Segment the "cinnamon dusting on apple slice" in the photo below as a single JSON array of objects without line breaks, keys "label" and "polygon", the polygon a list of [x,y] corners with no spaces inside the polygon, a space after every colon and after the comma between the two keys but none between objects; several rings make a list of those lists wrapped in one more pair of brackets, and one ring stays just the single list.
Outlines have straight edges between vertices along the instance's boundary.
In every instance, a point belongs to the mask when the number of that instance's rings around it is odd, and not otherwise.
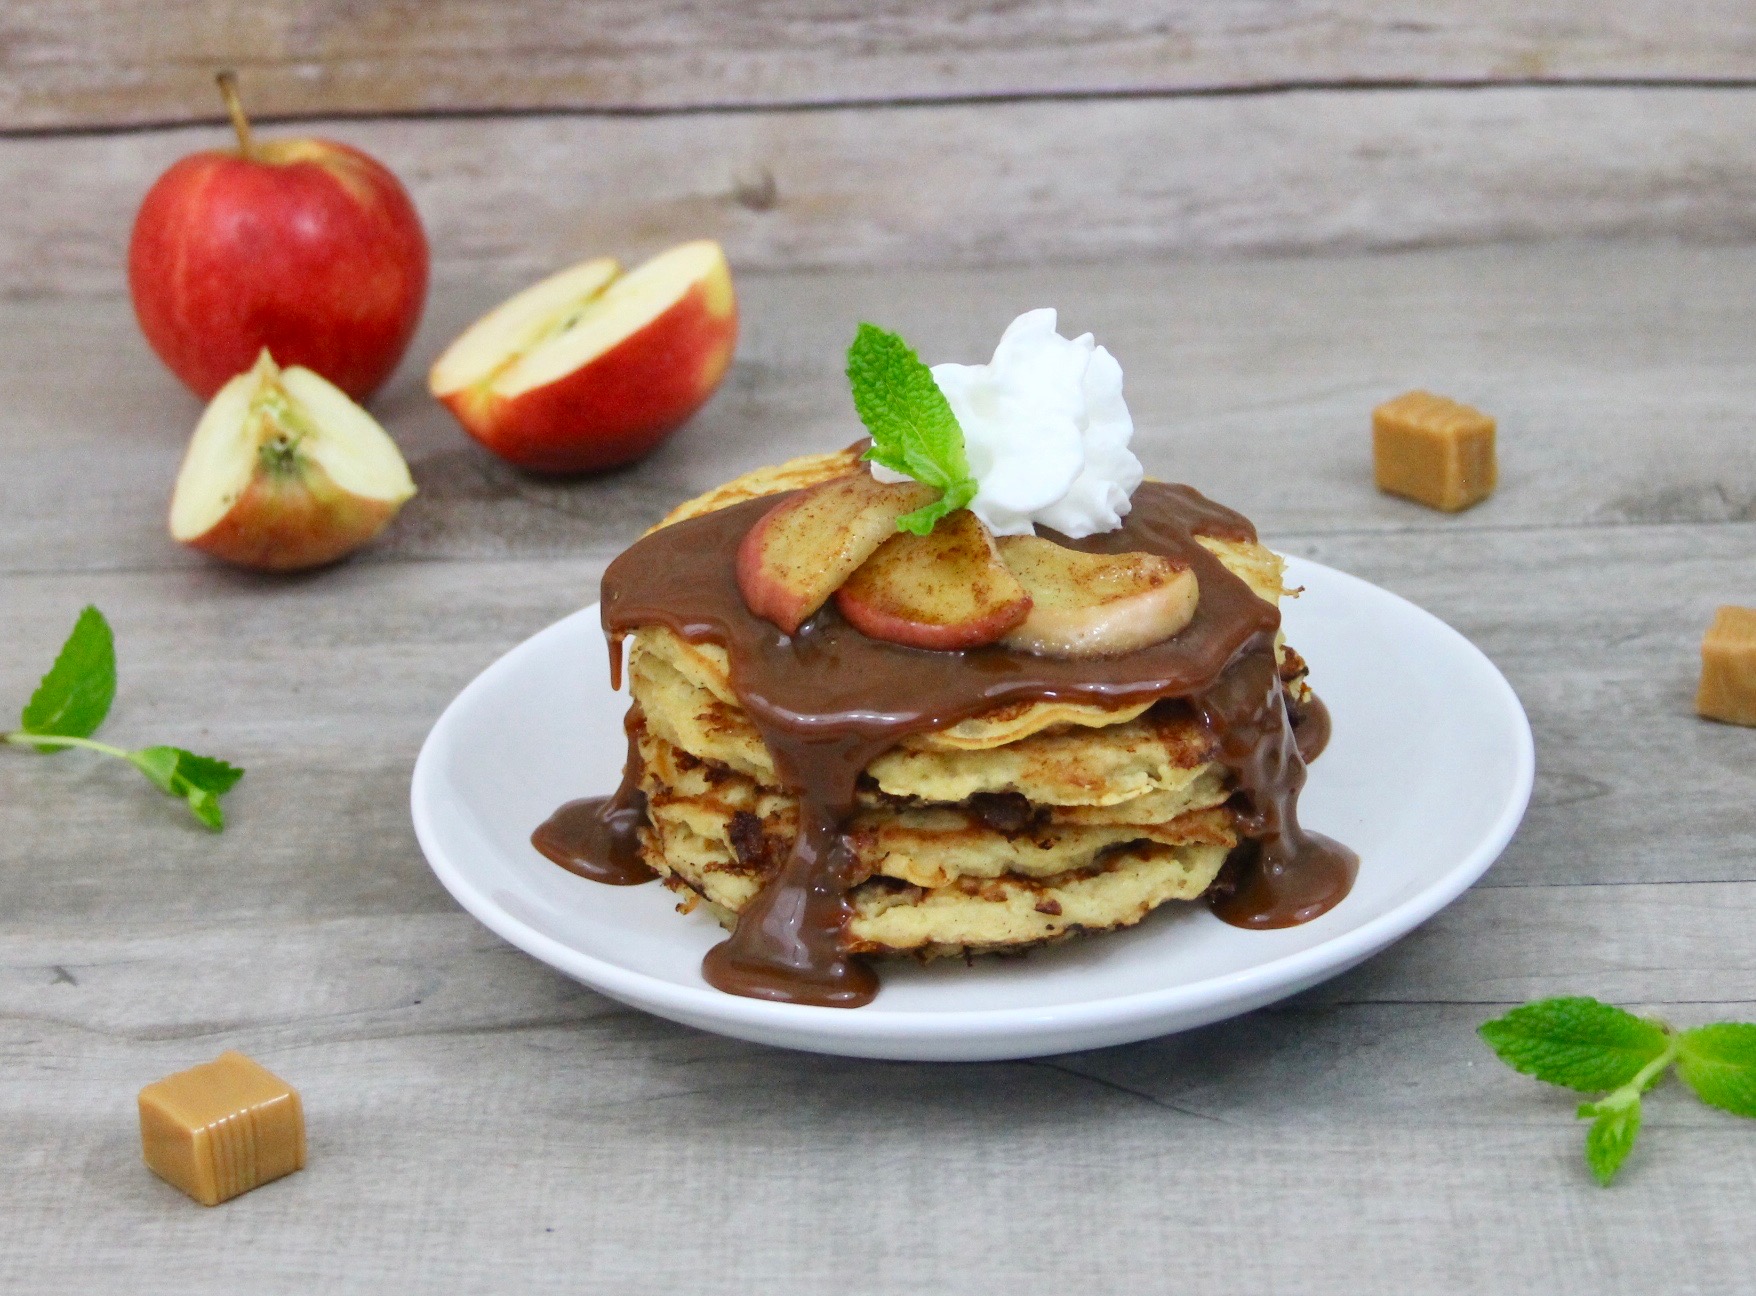
[{"label": "cinnamon dusting on apple slice", "polygon": [[1002,641],[1008,647],[1041,655],[1068,658],[1108,657],[1133,651],[1173,637],[1192,621],[1199,601],[1199,585],[1193,569],[1160,555],[1137,552],[1114,554],[1090,553],[1067,548],[1039,536],[1008,536],[998,541],[1001,558],[1033,601],[1030,612]]},{"label": "cinnamon dusting on apple slice", "polygon": [[889,538],[898,535],[896,519],[928,502],[936,492],[917,483],[880,484],[862,467],[856,472],[807,488],[782,500],[760,518],[744,537],[737,556],[736,573],[740,591],[749,609],[792,635]]},{"label": "cinnamon dusting on apple slice", "polygon": [[851,624],[869,637],[920,648],[943,650],[966,649],[997,641],[1026,618],[1031,609],[1031,596],[1001,561],[994,539],[974,514],[963,508],[945,516],[928,534],[898,533],[884,543],[835,593],[837,607]]}]

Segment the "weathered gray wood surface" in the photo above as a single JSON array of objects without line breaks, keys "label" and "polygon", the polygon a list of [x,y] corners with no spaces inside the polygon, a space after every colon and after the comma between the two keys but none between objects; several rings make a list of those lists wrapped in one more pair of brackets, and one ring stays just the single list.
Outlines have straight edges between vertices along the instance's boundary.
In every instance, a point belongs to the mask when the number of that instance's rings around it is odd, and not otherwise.
[{"label": "weathered gray wood surface", "polygon": [[[1699,634],[1716,602],[1756,603],[1756,434],[1749,409],[1756,251],[1605,244],[1214,264],[1169,261],[988,271],[742,275],[745,336],[728,389],[648,464],[599,482],[548,484],[507,472],[464,441],[419,391],[424,362],[503,283],[449,278],[380,413],[409,452],[422,493],[369,556],[318,575],[270,582],[192,560],[162,536],[162,511],[196,406],[155,366],[117,296],[1,301],[0,700],[24,698],[80,605],[95,600],[116,623],[124,680],[108,731],[121,741],[185,741],[247,765],[223,836],[205,835],[125,772],[83,758],[0,754],[0,1291],[1025,1291],[1733,1293],[1748,1289],[1756,1129],[1662,1089],[1623,1181],[1606,1193],[1585,1176],[1571,1100],[1500,1069],[1472,1033],[1499,1006],[1550,993],[1592,993],[1691,1022],[1756,1014],[1756,732],[1700,723],[1689,711]],[[723,1041],[620,1009],[510,949],[457,910],[424,867],[406,820],[408,770],[427,727],[456,690],[504,648],[589,599],[604,560],[671,502],[744,466],[850,436],[837,357],[856,318],[894,323],[934,358],[979,356],[1015,311],[1050,301],[1121,356],[1148,470],[1193,481],[1253,514],[1273,542],[1378,581],[1436,611],[1485,648],[1521,692],[1538,737],[1540,782],[1525,828],[1483,884],[1379,959],[1282,1007],[1169,1040],[1028,1064],[916,1066],[817,1059]],[[250,1051],[303,1087],[314,1137],[308,1171],[212,1212],[193,1207],[139,1166],[132,1097],[139,1084],[229,1047]],[[1475,400],[1501,417],[1503,486],[1481,509],[1449,519],[1372,492],[1366,463],[1366,412],[1387,393],[1419,383]]]},{"label": "weathered gray wood surface", "polygon": [[[689,237],[719,237],[738,268],[990,265],[1163,256],[1401,248],[1537,238],[1644,236],[1707,242],[1756,239],[1755,88],[1516,87],[1475,90],[1304,91],[1233,96],[925,105],[629,117],[573,116],[319,122],[301,129],[365,147],[403,177],[426,220],[438,268],[457,274],[533,277],[590,255],[637,257]],[[161,171],[190,150],[230,145],[230,129],[203,127],[124,134],[0,138],[0,296],[112,292],[139,200]]]},{"label": "weathered gray wood surface", "polygon": [[932,3],[787,0],[711,6],[694,0],[503,0],[495,5],[452,0],[409,6],[318,0],[297,5],[216,5],[195,0],[11,0],[0,42],[0,128],[46,128],[218,119],[211,71],[228,64],[243,71],[258,111],[279,115],[531,109],[651,110],[993,96],[1188,91],[1318,83],[1750,79],[1756,66],[1756,19],[1741,0],[1695,0],[1687,5],[1569,0],[1439,0],[1420,5],[1417,18],[1368,0],[1214,4],[1193,0],[1147,6],[1112,0],[1073,5],[1061,0],[936,0]]}]

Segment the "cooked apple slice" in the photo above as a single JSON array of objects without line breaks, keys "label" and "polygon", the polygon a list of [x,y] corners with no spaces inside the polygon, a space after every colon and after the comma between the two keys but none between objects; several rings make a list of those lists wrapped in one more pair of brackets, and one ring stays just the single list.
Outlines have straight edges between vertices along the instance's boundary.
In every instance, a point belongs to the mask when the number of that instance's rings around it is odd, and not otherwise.
[{"label": "cooked apple slice", "polygon": [[1194,616],[1200,594],[1195,573],[1162,556],[1144,553],[1096,554],[1069,549],[1038,536],[1013,536],[999,540],[1000,556],[1032,600],[1030,612],[1003,640],[1008,647],[1047,656],[1074,658],[1113,656],[1168,639],[1183,629]]},{"label": "cooked apple slice", "polygon": [[925,537],[901,532],[886,542],[835,591],[836,605],[851,624],[870,637],[920,648],[947,650],[969,648],[997,641],[1024,620],[1031,609],[1031,598],[1001,560],[993,538],[971,511],[959,510],[946,516]]},{"label": "cooked apple slice", "polygon": [[638,459],[688,419],[714,392],[730,365],[738,324],[733,284],[722,249],[714,241],[700,240],[670,249],[623,275],[615,261],[603,257],[579,264],[519,293],[472,325],[442,354],[429,373],[429,389],[479,442],[511,463],[537,471],[567,473],[597,471]]},{"label": "cooked apple slice", "polygon": [[304,367],[279,368],[264,349],[253,369],[228,381],[215,396],[199,422],[178,475],[171,504],[170,527],[173,538],[228,561],[260,570],[292,570],[322,565],[344,556],[376,536],[416,490],[406,465],[394,442],[368,413],[322,377]]},{"label": "cooked apple slice", "polygon": [[804,489],[782,500],[756,521],[740,545],[735,566],[739,588],[749,609],[791,634],[829,599],[841,584],[891,537],[897,535],[896,519],[934,499],[934,490],[913,482],[881,484],[862,466],[858,471]]}]

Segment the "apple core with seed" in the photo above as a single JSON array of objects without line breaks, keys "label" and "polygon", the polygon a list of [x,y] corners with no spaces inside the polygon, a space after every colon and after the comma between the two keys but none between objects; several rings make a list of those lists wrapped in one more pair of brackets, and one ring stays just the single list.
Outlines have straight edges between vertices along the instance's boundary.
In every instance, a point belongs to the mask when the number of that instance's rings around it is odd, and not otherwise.
[{"label": "apple core with seed", "polygon": [[299,367],[279,368],[265,349],[252,369],[225,384],[204,412],[187,451],[173,494],[169,526],[174,539],[238,565],[263,570],[294,570],[323,565],[345,556],[378,535],[416,490],[405,462],[389,435],[341,390],[310,370]]}]

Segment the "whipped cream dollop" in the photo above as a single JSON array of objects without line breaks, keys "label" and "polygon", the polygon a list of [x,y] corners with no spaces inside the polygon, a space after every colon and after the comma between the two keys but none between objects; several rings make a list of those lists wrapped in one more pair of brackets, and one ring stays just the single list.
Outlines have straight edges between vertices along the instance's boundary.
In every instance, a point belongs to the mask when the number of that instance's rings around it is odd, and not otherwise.
[{"label": "whipped cream dollop", "polygon": [[[1143,477],[1143,467],[1129,448],[1133,426],[1124,398],[1120,363],[1088,333],[1070,340],[1057,334],[1057,311],[1047,307],[1020,314],[1004,332],[988,365],[938,364],[930,370],[962,427],[968,463],[979,488],[969,507],[994,535],[1028,535],[1040,524],[1077,539],[1118,528]],[[888,483],[908,478],[873,463],[873,476]]]}]

